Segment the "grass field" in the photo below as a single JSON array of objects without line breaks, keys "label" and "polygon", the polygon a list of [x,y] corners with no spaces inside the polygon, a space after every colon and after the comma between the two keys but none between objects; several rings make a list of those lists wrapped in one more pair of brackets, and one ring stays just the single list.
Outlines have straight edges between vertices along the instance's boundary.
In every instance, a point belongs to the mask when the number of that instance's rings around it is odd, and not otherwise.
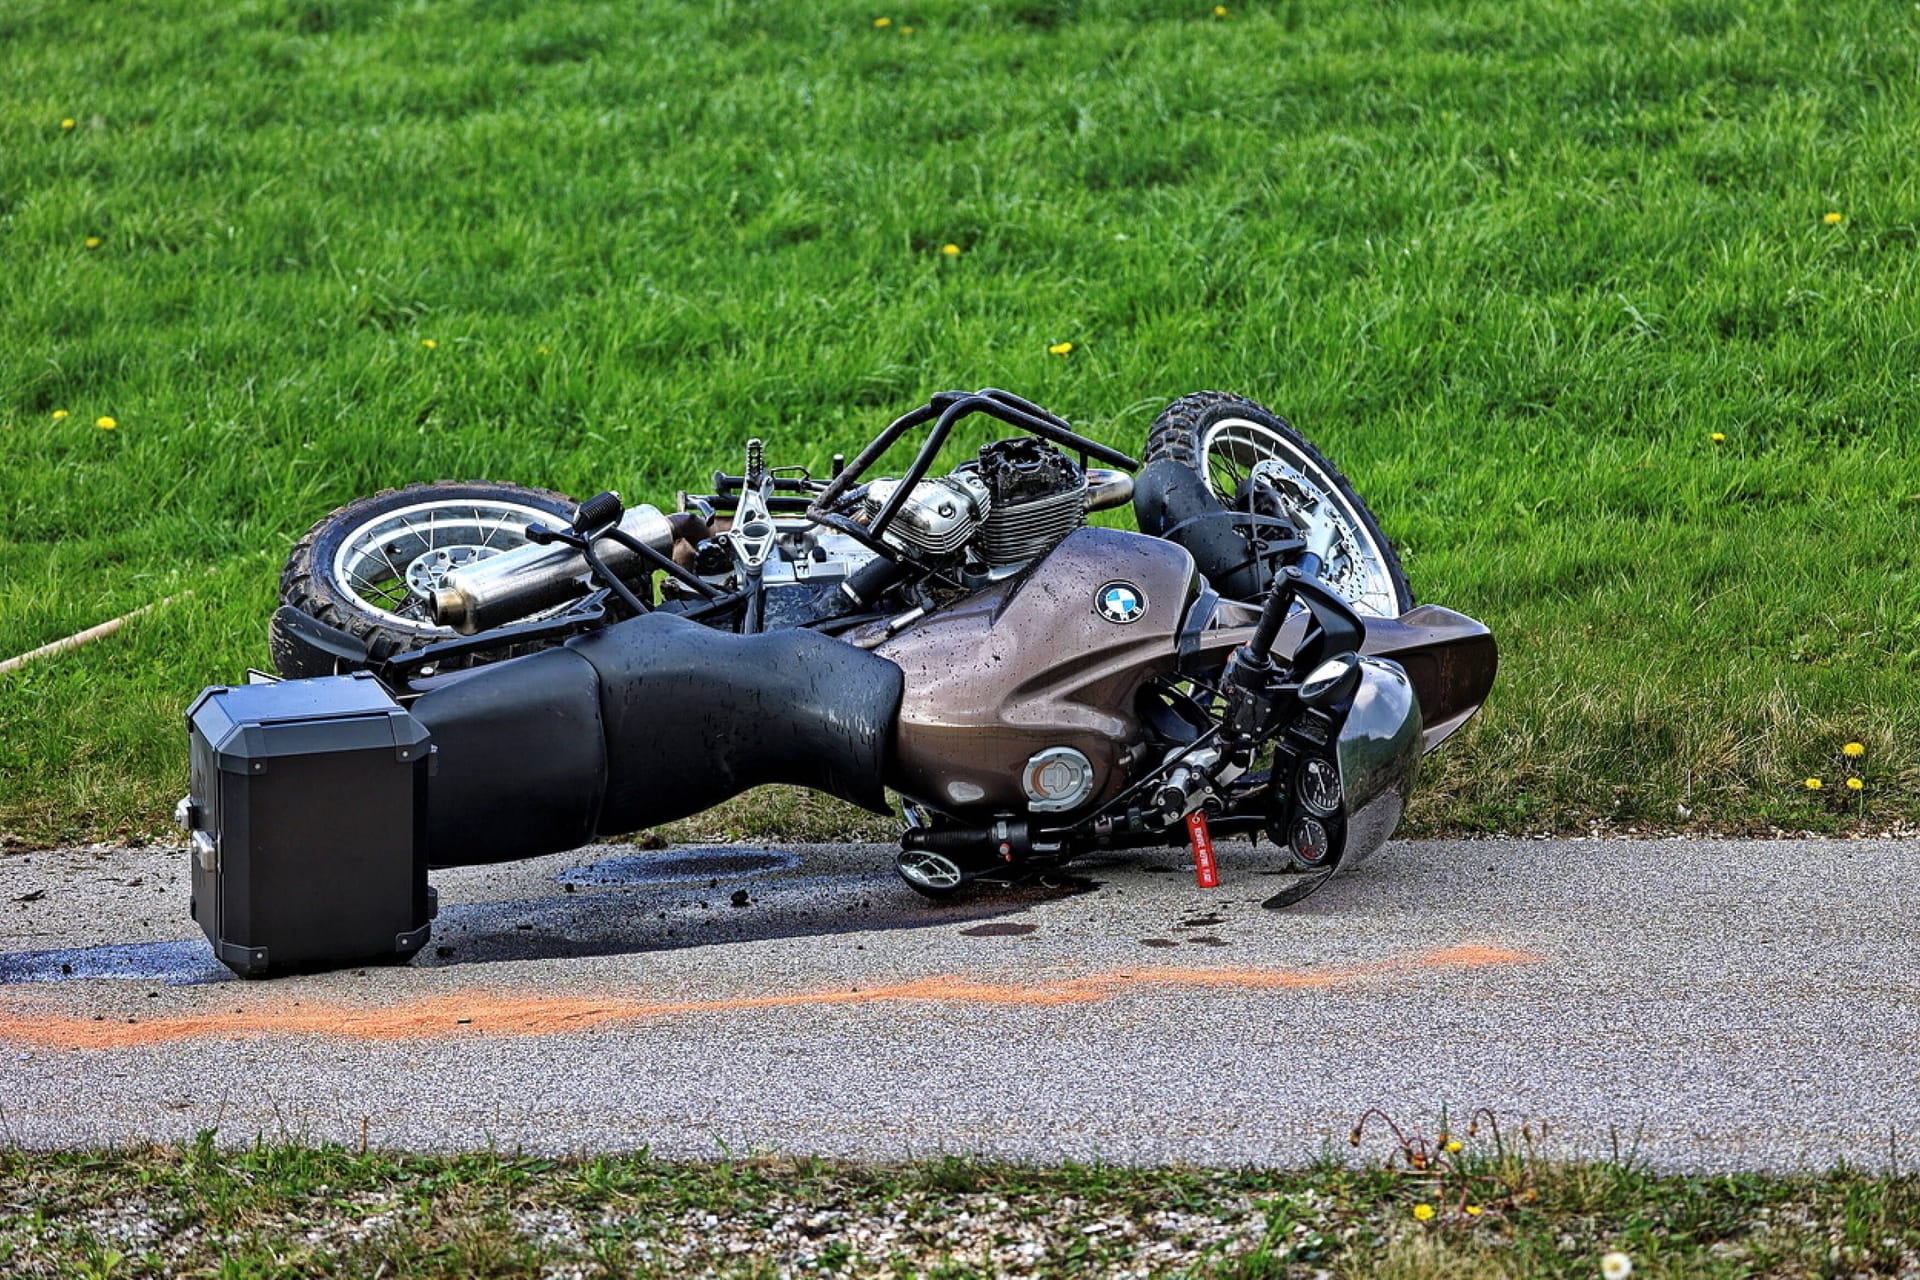
[{"label": "grass field", "polygon": [[[1160,406],[1194,388],[1236,389],[1287,413],[1353,475],[1402,549],[1417,593],[1487,619],[1505,646],[1502,680],[1483,718],[1431,766],[1414,830],[1581,830],[1591,824],[1834,831],[1920,821],[1920,460],[1919,8],[1884,3],[1228,0],[944,0],[616,5],[575,0],[144,0],[111,6],[10,0],[0,19],[0,659],[164,598],[113,638],[0,678],[0,830],[31,843],[155,831],[185,785],[181,709],[200,687],[261,664],[279,560],[309,522],[358,494],[415,480],[475,476],[666,499],[761,433],[782,459],[820,463],[934,389],[995,384],[1023,391],[1112,442],[1137,448]],[[837,824],[839,810],[747,805],[723,822]]]},{"label": "grass field", "polygon": [[0,1264],[20,1276],[220,1276],[614,1277],[803,1275],[972,1277],[1179,1276],[1243,1280],[1327,1274],[1384,1280],[1502,1280],[1522,1276],[1599,1277],[1607,1254],[1625,1254],[1635,1278],[1909,1276],[1920,1263],[1920,1184],[1910,1175],[1655,1177],[1622,1162],[1554,1164],[1531,1157],[1522,1145],[1449,1157],[1424,1171],[1330,1164],[1305,1172],[1022,1168],[949,1160],[890,1168],[757,1159],[688,1166],[623,1155],[561,1162],[488,1154],[436,1159],[281,1145],[222,1153],[209,1141],[184,1149],[65,1155],[0,1152]]}]

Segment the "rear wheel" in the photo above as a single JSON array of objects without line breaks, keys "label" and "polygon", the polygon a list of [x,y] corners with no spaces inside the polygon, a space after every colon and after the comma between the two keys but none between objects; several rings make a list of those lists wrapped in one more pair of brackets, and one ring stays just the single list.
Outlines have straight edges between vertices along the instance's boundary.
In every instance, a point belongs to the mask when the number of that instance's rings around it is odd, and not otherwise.
[{"label": "rear wheel", "polygon": [[[451,570],[526,544],[526,527],[534,522],[563,525],[571,521],[576,504],[554,491],[486,482],[439,482],[386,491],[341,507],[314,525],[293,549],[281,577],[281,603],[362,640],[376,661],[452,637],[457,633],[433,620],[429,597]],[[339,664],[275,622],[269,635],[275,669],[289,678],[333,674]]]},{"label": "rear wheel", "polygon": [[[1363,614],[1395,617],[1413,607],[1413,596],[1397,556],[1369,509],[1347,479],[1284,419],[1246,397],[1211,391],[1191,394],[1174,402],[1156,419],[1149,433],[1144,462],[1171,460],[1196,472],[1207,484],[1222,509],[1285,517],[1323,559],[1322,578]],[[1199,566],[1211,578],[1229,576],[1231,566]]]}]

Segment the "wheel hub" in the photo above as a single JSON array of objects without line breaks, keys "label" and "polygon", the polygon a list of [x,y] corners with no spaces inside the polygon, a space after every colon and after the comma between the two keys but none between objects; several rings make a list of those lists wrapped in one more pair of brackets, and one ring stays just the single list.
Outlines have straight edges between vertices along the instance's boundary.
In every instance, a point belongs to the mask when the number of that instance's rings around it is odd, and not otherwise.
[{"label": "wheel hub", "polygon": [[[447,576],[452,570],[489,558],[501,549],[474,545],[457,545],[436,548],[419,555],[408,564],[405,575],[409,590],[415,598],[430,602],[432,591],[445,587]],[[388,550],[394,555],[399,549],[397,543]]]},{"label": "wheel hub", "polygon": [[1299,472],[1279,459],[1268,459],[1255,464],[1252,475],[1256,481],[1263,482],[1280,498],[1296,525],[1305,534],[1309,549],[1320,555],[1326,565],[1325,578],[1336,583],[1351,575],[1355,559],[1351,531],[1337,511],[1330,510],[1319,491]]}]

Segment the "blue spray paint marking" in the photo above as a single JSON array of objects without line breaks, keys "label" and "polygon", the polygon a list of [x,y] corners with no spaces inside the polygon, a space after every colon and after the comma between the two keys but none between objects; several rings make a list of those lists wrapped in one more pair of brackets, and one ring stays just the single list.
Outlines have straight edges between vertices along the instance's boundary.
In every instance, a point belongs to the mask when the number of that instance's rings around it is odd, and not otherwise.
[{"label": "blue spray paint marking", "polygon": [[236,976],[217,961],[203,938],[176,941],[96,946],[92,947],[0,954],[0,985],[47,983],[84,979],[140,980],[178,986],[231,980]]}]

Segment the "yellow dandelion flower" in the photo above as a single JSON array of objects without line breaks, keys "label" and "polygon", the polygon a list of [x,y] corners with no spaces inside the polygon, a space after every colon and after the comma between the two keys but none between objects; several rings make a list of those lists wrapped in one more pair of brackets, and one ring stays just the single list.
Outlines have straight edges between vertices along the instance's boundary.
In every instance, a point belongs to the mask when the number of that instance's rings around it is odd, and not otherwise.
[{"label": "yellow dandelion flower", "polygon": [[1810,777],[1805,779],[1804,784],[1805,788],[1811,791],[1821,790],[1823,786],[1822,780],[1816,777]]},{"label": "yellow dandelion flower", "polygon": [[1846,786],[1849,790],[1857,792],[1864,789],[1864,781],[1858,777],[1849,777],[1846,781]]},{"label": "yellow dandelion flower", "polygon": [[76,126],[76,121],[72,118],[63,118],[60,123],[61,130],[73,130]]},{"label": "yellow dandelion flower", "polygon": [[1865,751],[1864,743],[1853,741],[1844,745],[1842,751],[1845,756],[1851,758],[1858,758],[1864,755]]},{"label": "yellow dandelion flower", "polygon": [[1216,5],[1213,9],[1213,15],[1217,18],[1226,18],[1229,14],[1228,8],[1224,5]]},{"label": "yellow dandelion flower", "polygon": [[881,16],[883,17],[876,17],[873,21],[873,26],[878,29],[884,29],[892,25],[892,21],[890,17]]},{"label": "yellow dandelion flower", "polygon": [[117,428],[117,423],[114,418],[107,416],[101,416],[96,421],[96,427],[105,430],[111,430]]},{"label": "yellow dandelion flower", "polygon": [[960,256],[962,250],[956,243],[948,243],[943,246],[940,252],[947,257],[955,257]]},{"label": "yellow dandelion flower", "polygon": [[422,347],[431,350],[437,348],[437,341],[432,339],[422,339]]},{"label": "yellow dandelion flower", "polygon": [[1462,1150],[1463,1144],[1457,1139],[1446,1142],[1444,1148],[1447,1153],[1456,1153]]},{"label": "yellow dandelion flower", "polygon": [[1413,1207],[1412,1214],[1415,1219],[1423,1222],[1431,1220],[1435,1215],[1435,1208],[1430,1204],[1422,1203]]},{"label": "yellow dandelion flower", "polygon": [[915,28],[911,26],[903,26],[899,29],[899,33],[903,35],[911,35],[915,33]]},{"label": "yellow dandelion flower", "polygon": [[1837,211],[1831,211],[1823,215],[1822,221],[1825,225],[1832,226],[1840,225],[1844,220],[1844,215]]},{"label": "yellow dandelion flower", "polygon": [[1073,342],[1061,342],[1048,346],[1049,355],[1065,356],[1071,353],[1074,348]]},{"label": "yellow dandelion flower", "polygon": [[85,238],[84,242],[85,248],[92,249],[99,247],[102,242],[101,238],[97,236],[90,236]]},{"label": "yellow dandelion flower", "polygon": [[542,355],[542,356],[550,354],[550,348],[545,345],[541,345],[536,348],[536,354]]},{"label": "yellow dandelion flower", "polygon": [[57,409],[51,413],[52,420],[57,421],[63,420],[69,416],[69,411],[62,409]]},{"label": "yellow dandelion flower", "polygon": [[1470,1204],[1463,1207],[1468,1216],[1473,1217],[1481,1216],[1484,1211],[1482,1206]]},{"label": "yellow dandelion flower", "polygon": [[1724,443],[1726,439],[1725,434],[1720,432],[1713,432],[1710,436],[1711,441],[1717,444]]}]

